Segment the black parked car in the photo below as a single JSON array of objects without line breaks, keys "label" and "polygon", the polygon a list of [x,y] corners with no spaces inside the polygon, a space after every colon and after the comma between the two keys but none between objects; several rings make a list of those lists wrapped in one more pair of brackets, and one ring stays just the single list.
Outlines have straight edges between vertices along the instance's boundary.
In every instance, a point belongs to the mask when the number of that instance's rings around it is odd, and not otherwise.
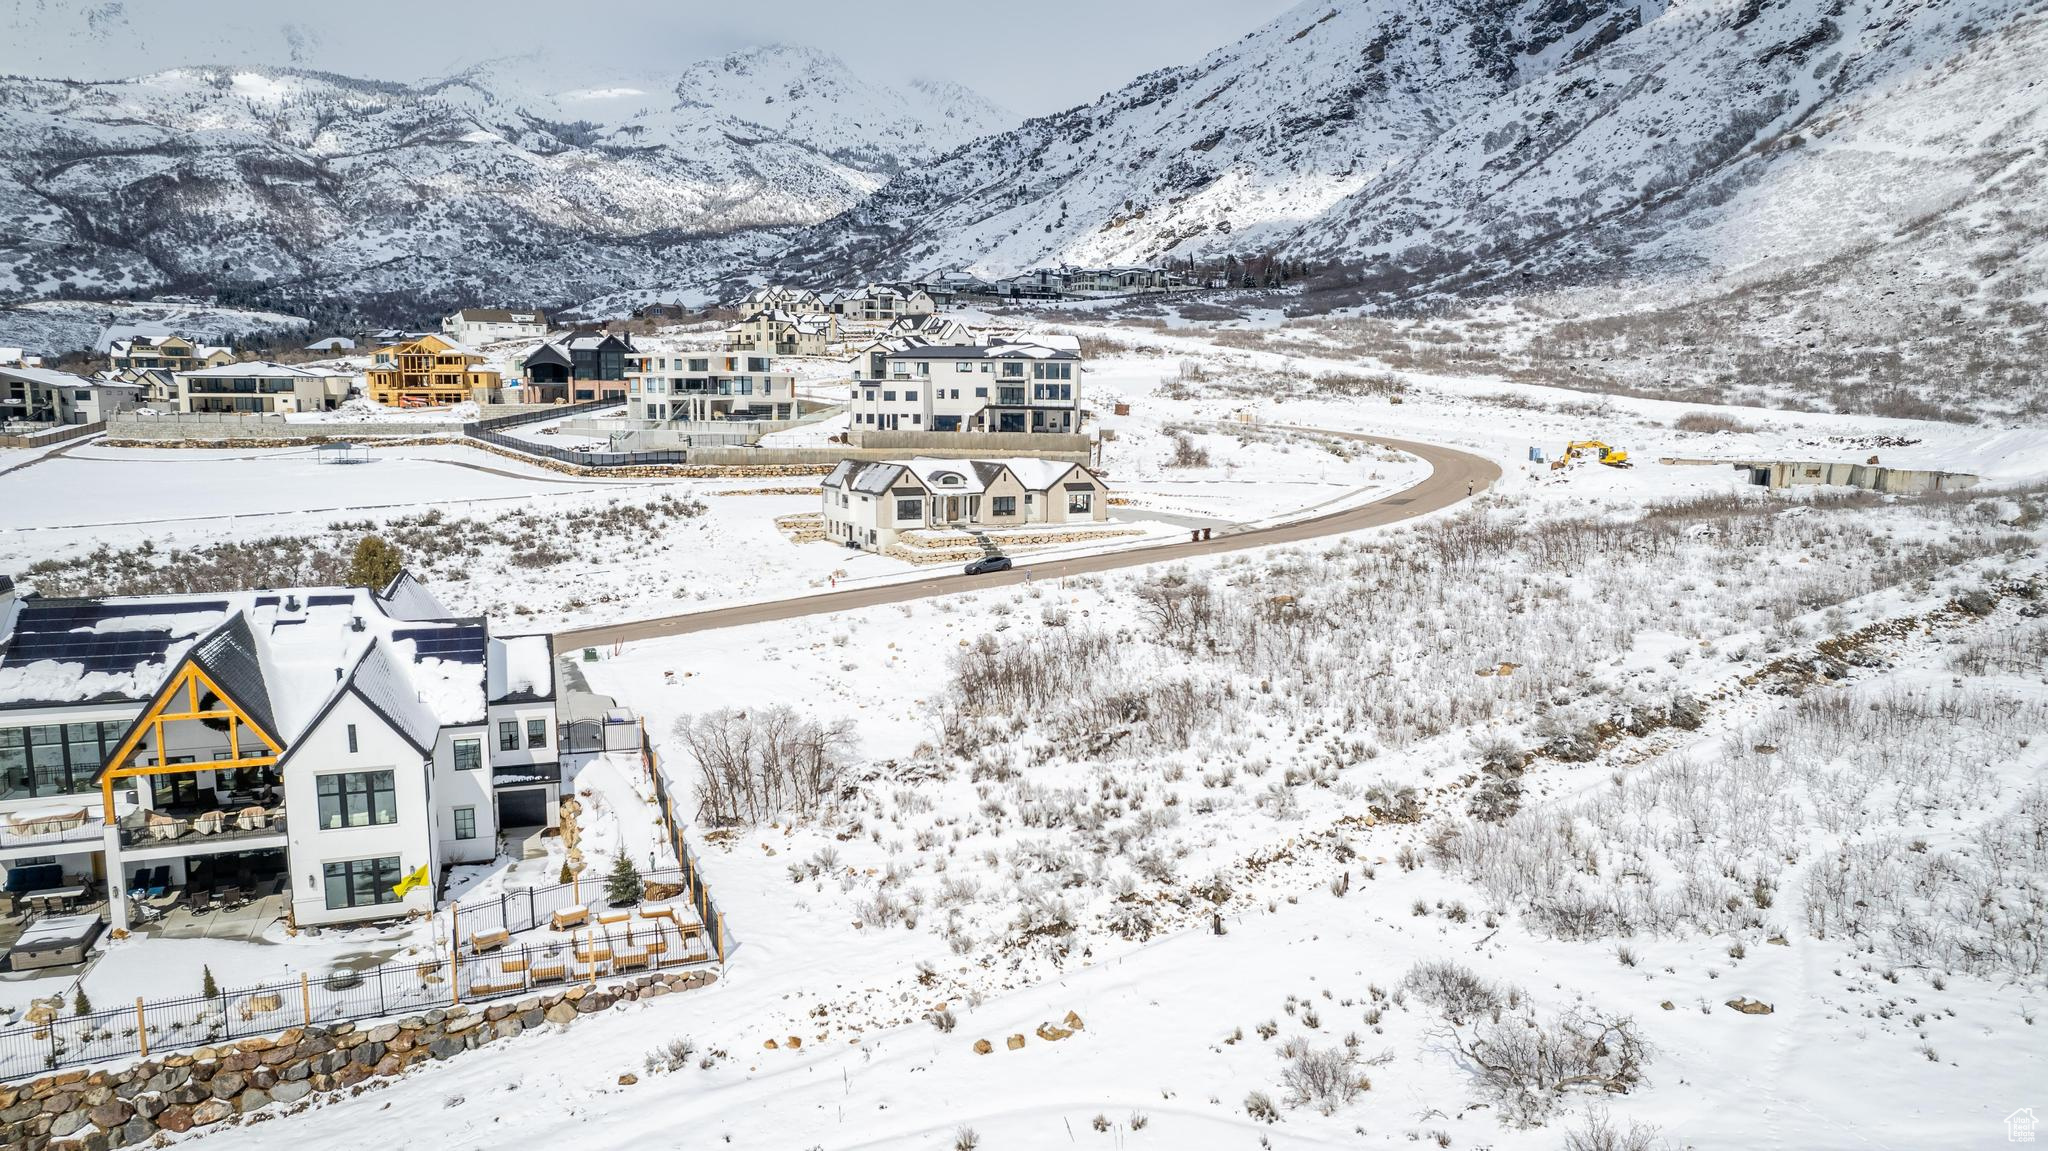
[{"label": "black parked car", "polygon": [[965,568],[965,574],[975,575],[1006,571],[1011,569],[1013,565],[1010,558],[1002,556],[993,556],[979,559],[968,564]]}]

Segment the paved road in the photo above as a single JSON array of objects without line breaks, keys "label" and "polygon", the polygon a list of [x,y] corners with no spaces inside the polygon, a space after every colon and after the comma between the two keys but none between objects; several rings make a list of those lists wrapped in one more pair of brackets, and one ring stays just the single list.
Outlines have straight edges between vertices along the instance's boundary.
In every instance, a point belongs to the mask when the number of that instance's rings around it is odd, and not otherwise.
[{"label": "paved road", "polygon": [[1206,541],[1159,544],[1063,559],[1027,560],[1011,571],[972,576],[957,571],[920,579],[567,631],[554,636],[557,651],[566,654],[576,648],[651,639],[897,603],[963,592],[1024,584],[1026,575],[1042,580],[1142,566],[1271,545],[1302,541],[1388,525],[1445,508],[1487,489],[1501,474],[1499,467],[1484,457],[1435,445],[1317,429],[1290,429],[1378,444],[1417,456],[1432,467],[1431,475],[1416,486],[1361,506],[1269,527],[1246,529]]}]

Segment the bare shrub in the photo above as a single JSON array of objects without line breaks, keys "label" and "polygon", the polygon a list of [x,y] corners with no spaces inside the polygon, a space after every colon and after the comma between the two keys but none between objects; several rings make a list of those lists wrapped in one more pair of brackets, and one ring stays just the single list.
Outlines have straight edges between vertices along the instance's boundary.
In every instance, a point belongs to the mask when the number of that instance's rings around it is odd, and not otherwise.
[{"label": "bare shrub", "polygon": [[1705,411],[1690,411],[1682,414],[1674,420],[1673,427],[1679,431],[1708,434],[1737,434],[1755,432],[1753,426],[1724,413]]},{"label": "bare shrub", "polygon": [[786,813],[811,819],[841,787],[856,746],[853,723],[845,718],[828,724],[802,719],[792,707],[781,705],[753,711],[728,709],[678,720],[675,731],[697,762],[699,817],[705,823],[722,826],[763,823]]},{"label": "bare shrub", "polygon": [[1289,1093],[1289,1103],[1299,1106],[1311,1106],[1324,1115],[1331,1115],[1341,1106],[1353,1100],[1360,1091],[1360,1081],[1356,1069],[1356,1057],[1352,1051],[1342,1046],[1323,1049],[1310,1048],[1305,1040],[1296,1040],[1282,1068],[1281,1078]]},{"label": "bare shrub", "polygon": [[1624,1094],[1640,1084],[1653,1052],[1629,1017],[1585,1014],[1576,1009],[1544,1025],[1531,1016],[1515,1015],[1478,1021],[1468,1035],[1454,1024],[1450,1030],[1457,1049],[1473,1067],[1483,1090],[1500,1106],[1504,1121],[1530,1126],[1542,1123],[1563,1095],[1574,1090]]},{"label": "bare shrub", "polygon": [[1588,1111],[1584,1125],[1576,1128],[1567,1128],[1564,1133],[1564,1151],[1654,1151],[1664,1145],[1657,1137],[1658,1127],[1631,1120],[1625,1129],[1615,1127],[1605,1108],[1595,1107]]},{"label": "bare shrub", "polygon": [[1278,1109],[1269,1095],[1263,1091],[1255,1090],[1248,1093],[1244,1104],[1247,1115],[1256,1120],[1268,1123],[1277,1123],[1280,1117]]},{"label": "bare shrub", "polygon": [[1403,985],[1425,1003],[1437,1009],[1455,1024],[1480,1016],[1493,1014],[1520,998],[1519,990],[1502,988],[1486,980],[1468,968],[1452,960],[1424,960],[1414,965],[1404,977]]},{"label": "bare shrub", "polygon": [[1206,448],[1200,445],[1186,432],[1176,432],[1173,439],[1173,451],[1167,462],[1167,466],[1181,468],[1203,468],[1211,466],[1211,458]]}]

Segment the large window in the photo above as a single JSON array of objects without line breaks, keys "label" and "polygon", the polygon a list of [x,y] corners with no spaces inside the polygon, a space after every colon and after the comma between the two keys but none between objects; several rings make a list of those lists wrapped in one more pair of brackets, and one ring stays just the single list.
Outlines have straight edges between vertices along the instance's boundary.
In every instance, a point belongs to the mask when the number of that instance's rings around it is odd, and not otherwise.
[{"label": "large window", "polygon": [[126,721],[104,721],[30,727],[0,728],[0,799],[16,799],[81,793],[92,790],[92,781],[106,755],[117,746],[128,725]]},{"label": "large window", "polygon": [[545,718],[531,718],[526,721],[526,745],[528,749],[543,748],[547,747],[547,722]]},{"label": "large window", "polygon": [[393,889],[401,879],[399,856],[324,864],[326,907],[333,909],[381,905],[399,902]]},{"label": "large window", "polygon": [[911,499],[897,499],[896,504],[896,520],[901,521],[908,521],[921,520],[923,516],[923,500],[913,498]]},{"label": "large window", "polygon": [[499,747],[501,751],[515,751],[519,749],[518,726],[515,720],[500,720],[498,725]]},{"label": "large window", "polygon": [[455,836],[456,840],[470,840],[476,838],[475,807],[466,806],[453,809]]},{"label": "large window", "polygon": [[1068,513],[1073,514],[1090,514],[1092,510],[1092,492],[1069,492],[1068,497]]},{"label": "large window", "polygon": [[317,778],[319,827],[323,829],[391,824],[397,822],[394,773],[390,771],[331,773]]},{"label": "large window", "polygon": [[455,770],[465,771],[478,770],[483,764],[480,739],[457,739],[452,742]]},{"label": "large window", "polygon": [[1013,517],[1016,513],[1016,496],[997,496],[992,498],[992,515],[996,517]]}]

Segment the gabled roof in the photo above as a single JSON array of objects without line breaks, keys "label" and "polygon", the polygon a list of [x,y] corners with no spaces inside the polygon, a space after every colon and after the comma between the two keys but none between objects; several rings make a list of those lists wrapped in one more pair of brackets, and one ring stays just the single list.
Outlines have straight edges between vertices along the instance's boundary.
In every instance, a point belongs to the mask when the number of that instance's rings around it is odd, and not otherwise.
[{"label": "gabled roof", "polygon": [[432,754],[441,724],[420,699],[418,693],[383,644],[372,642],[348,679],[348,687],[408,741],[413,747],[424,755]]},{"label": "gabled roof", "polygon": [[457,322],[536,325],[545,326],[547,322],[545,314],[538,310],[517,310],[501,308],[473,308],[459,310],[456,314]]},{"label": "gabled roof", "polygon": [[543,341],[521,362],[523,367],[532,367],[538,365],[554,365],[566,368],[572,367],[571,358],[566,351],[551,342]]},{"label": "gabled roof", "polygon": [[197,665],[249,718],[267,736],[282,745],[269,691],[255,639],[246,616],[238,612],[196,644],[186,658]]},{"label": "gabled roof", "polygon": [[376,593],[385,610],[392,618],[407,621],[443,620],[455,618],[454,613],[448,609],[407,569],[402,569],[384,589]]}]

